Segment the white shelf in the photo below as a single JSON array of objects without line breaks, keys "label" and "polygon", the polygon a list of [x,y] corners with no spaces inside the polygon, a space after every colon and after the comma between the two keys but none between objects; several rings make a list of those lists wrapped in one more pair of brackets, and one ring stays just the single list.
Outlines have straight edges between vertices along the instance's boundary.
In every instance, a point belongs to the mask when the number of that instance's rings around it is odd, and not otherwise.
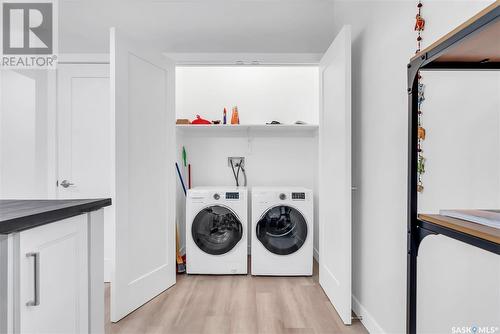
[{"label": "white shelf", "polygon": [[303,124],[304,125],[290,124],[268,125],[264,124],[244,125],[203,125],[181,124],[177,124],[176,127],[178,133],[191,136],[243,136],[256,137],[260,136],[265,137],[312,137],[316,135],[318,130],[319,125]]}]

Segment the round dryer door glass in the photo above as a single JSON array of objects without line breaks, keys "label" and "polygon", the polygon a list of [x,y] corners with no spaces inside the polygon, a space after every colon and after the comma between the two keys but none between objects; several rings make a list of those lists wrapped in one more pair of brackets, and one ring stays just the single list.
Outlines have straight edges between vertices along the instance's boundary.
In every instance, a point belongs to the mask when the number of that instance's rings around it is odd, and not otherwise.
[{"label": "round dryer door glass", "polygon": [[300,249],[306,240],[308,231],[306,221],[302,214],[297,209],[283,205],[274,207],[268,210],[257,223],[256,230],[257,238],[270,252],[281,255],[287,255],[295,252]]},{"label": "round dryer door glass", "polygon": [[192,236],[194,241],[199,248],[205,252],[212,255],[220,255],[228,252],[241,240],[243,233],[243,228],[241,223],[235,214],[228,208],[220,206],[210,206],[199,212],[194,219],[192,226]]}]

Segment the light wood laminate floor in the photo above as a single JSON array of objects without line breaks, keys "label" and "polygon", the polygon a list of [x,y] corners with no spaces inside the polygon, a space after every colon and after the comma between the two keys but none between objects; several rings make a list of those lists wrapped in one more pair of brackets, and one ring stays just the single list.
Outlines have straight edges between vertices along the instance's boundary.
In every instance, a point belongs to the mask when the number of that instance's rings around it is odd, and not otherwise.
[{"label": "light wood laminate floor", "polygon": [[301,334],[326,333],[368,333],[359,321],[354,321],[352,326],[344,326],[341,320],[318,283],[318,265],[314,264],[314,277],[257,277],[249,275],[241,276],[178,275],[176,285],[164,292],[117,323],[109,323],[109,283],[106,287],[106,333],[160,333],[185,334],[212,333],[216,334],[233,333],[255,334],[259,333],[274,334],[288,333]]}]

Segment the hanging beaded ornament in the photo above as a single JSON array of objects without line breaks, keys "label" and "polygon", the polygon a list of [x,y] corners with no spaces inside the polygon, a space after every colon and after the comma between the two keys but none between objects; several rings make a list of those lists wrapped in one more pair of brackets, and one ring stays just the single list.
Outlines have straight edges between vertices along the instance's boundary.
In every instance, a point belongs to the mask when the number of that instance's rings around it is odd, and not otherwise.
[{"label": "hanging beaded ornament", "polygon": [[[417,152],[418,156],[417,163],[417,172],[418,176],[417,185],[417,192],[423,192],[424,188],[422,179],[425,172],[425,163],[426,159],[424,158],[423,153],[422,143],[425,139],[426,135],[426,131],[423,125],[423,115],[421,107],[423,102],[425,99],[425,85],[421,81],[422,77],[421,76],[419,71],[417,75],[418,81],[418,112],[418,131]],[[419,0],[417,6],[417,12],[414,29],[417,33],[417,44],[416,53],[420,52],[421,49],[422,33],[425,27],[425,21],[421,14],[421,9],[423,5],[420,0]]]}]

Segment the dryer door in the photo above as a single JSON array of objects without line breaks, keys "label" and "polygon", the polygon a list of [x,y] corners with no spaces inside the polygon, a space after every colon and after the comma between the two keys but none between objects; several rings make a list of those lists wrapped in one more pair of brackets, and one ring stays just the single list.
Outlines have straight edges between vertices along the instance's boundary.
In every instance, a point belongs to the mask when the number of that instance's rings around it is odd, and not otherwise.
[{"label": "dryer door", "polygon": [[215,205],[205,208],[196,215],[193,221],[191,232],[194,241],[199,248],[205,252],[212,255],[220,255],[228,252],[241,240],[243,233],[243,226],[235,213],[226,207]]},{"label": "dryer door", "polygon": [[292,207],[284,205],[280,205],[267,210],[258,222],[256,228],[256,234],[259,241],[263,244],[266,249],[275,254],[282,255],[286,255],[291,254],[300,249],[305,242],[308,234],[307,222],[301,213],[296,209]]}]

